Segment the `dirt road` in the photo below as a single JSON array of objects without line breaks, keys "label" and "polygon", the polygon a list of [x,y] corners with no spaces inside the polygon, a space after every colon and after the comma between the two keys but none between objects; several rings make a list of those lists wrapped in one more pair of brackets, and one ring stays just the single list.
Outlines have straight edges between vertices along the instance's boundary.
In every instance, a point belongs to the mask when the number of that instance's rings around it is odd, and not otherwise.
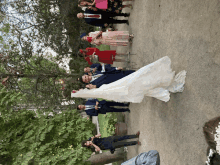
[{"label": "dirt road", "polygon": [[[128,134],[136,133],[139,129],[141,132],[140,139],[142,146],[129,147],[128,158],[132,158],[142,152],[146,152],[152,149],[158,150],[161,158],[161,165],[201,165],[205,164],[206,158],[206,151],[207,145],[203,135],[202,128],[205,122],[212,118],[220,115],[220,13],[220,0],[186,0],[182,1],[178,0],[136,0],[133,3],[133,9],[129,18],[130,26],[124,25],[117,25],[118,30],[128,30],[135,35],[132,46],[129,48],[132,53],[137,53],[137,55],[131,57],[131,61],[136,63],[138,68],[148,64],[164,56],[169,56],[172,61],[172,68],[177,73],[182,70],[186,70],[187,74],[185,88],[183,93],[171,94],[171,100],[167,103],[152,98],[146,97],[141,104],[130,104],[131,113],[127,116],[128,130]],[[128,48],[117,47],[117,52],[127,52]],[[116,66],[123,66],[119,63],[115,63]],[[130,8],[123,11],[129,12]]]}]

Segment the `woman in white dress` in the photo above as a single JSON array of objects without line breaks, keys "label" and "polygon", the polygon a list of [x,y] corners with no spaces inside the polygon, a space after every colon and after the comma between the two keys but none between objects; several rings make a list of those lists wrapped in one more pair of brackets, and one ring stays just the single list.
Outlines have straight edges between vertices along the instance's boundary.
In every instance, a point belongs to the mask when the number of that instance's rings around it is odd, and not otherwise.
[{"label": "woman in white dress", "polygon": [[171,68],[171,62],[170,57],[166,56],[152,63],[141,68],[135,72],[125,77],[114,82],[109,84],[105,84],[98,88],[88,90],[88,89],[81,90],[75,93],[72,93],[71,97],[92,98],[101,98],[114,101],[121,102],[127,102],[138,103],[142,102],[144,96],[154,97],[167,103],[170,99],[170,92],[174,93],[183,91],[185,82],[186,72],[185,70],[182,71],[175,76],[175,72]]}]

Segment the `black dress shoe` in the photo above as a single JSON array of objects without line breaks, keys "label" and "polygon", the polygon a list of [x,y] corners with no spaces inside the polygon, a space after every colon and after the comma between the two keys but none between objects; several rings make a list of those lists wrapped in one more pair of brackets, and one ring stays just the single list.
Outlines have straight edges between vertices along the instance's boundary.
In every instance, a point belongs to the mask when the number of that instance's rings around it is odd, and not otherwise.
[{"label": "black dress shoe", "polygon": [[110,151],[112,155],[113,153],[114,155],[115,149],[111,150]]},{"label": "black dress shoe", "polygon": [[131,104],[129,103],[124,104],[127,106],[128,106]]},{"label": "black dress shoe", "polygon": [[124,16],[127,17],[131,16],[130,15],[130,13],[128,13]]}]

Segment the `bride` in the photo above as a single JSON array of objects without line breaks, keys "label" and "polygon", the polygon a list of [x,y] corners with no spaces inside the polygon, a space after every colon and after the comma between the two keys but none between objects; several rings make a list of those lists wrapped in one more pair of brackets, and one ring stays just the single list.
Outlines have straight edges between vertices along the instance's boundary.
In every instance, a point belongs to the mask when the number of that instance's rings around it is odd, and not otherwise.
[{"label": "bride", "polygon": [[144,96],[153,97],[165,102],[168,102],[170,99],[170,92],[174,93],[178,92],[182,92],[184,88],[186,73],[186,71],[184,70],[180,72],[175,76],[175,71],[172,71],[171,66],[171,62],[170,57],[166,56],[152,63],[141,68],[135,72],[123,78],[109,84],[104,84],[98,88],[87,90],[89,89],[84,89],[71,94],[72,97],[91,98],[100,98],[108,100],[112,100],[118,102],[127,102],[138,103],[142,102]]}]

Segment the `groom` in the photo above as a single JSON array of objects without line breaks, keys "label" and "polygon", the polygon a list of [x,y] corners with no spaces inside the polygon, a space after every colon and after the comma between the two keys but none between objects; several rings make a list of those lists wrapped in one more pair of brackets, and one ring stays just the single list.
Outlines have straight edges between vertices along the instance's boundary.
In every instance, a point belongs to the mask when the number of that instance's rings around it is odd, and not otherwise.
[{"label": "groom", "polygon": [[105,114],[109,112],[126,112],[126,111],[130,112],[131,111],[127,108],[126,109],[120,108],[114,108],[109,106],[119,106],[128,107],[130,105],[128,104],[120,103],[116,102],[106,101],[104,100],[100,101],[96,99],[91,99],[93,100],[89,100],[84,104],[86,105],[78,105],[77,108],[79,110],[85,110],[86,114],[90,116],[98,116],[98,114]]},{"label": "groom", "polygon": [[77,17],[81,19],[84,18],[87,24],[89,24],[95,26],[101,26],[103,28],[107,27],[109,24],[114,23],[112,24],[119,23],[127,23],[127,25],[129,25],[128,20],[118,20],[111,18],[117,16],[122,16],[127,17],[131,14],[123,13],[111,13],[100,10],[95,11],[87,9],[86,9],[84,13],[79,13],[78,12]]},{"label": "groom", "polygon": [[100,86],[104,84],[108,84],[118,80],[134,72],[135,72],[135,70],[131,70],[123,71],[119,69],[123,69],[121,68],[115,68],[115,69],[109,72],[104,72],[100,74],[97,74],[93,76],[89,75],[83,75],[79,80],[85,83],[88,83],[88,85],[86,85],[86,87],[91,89],[95,88],[99,88]]}]

